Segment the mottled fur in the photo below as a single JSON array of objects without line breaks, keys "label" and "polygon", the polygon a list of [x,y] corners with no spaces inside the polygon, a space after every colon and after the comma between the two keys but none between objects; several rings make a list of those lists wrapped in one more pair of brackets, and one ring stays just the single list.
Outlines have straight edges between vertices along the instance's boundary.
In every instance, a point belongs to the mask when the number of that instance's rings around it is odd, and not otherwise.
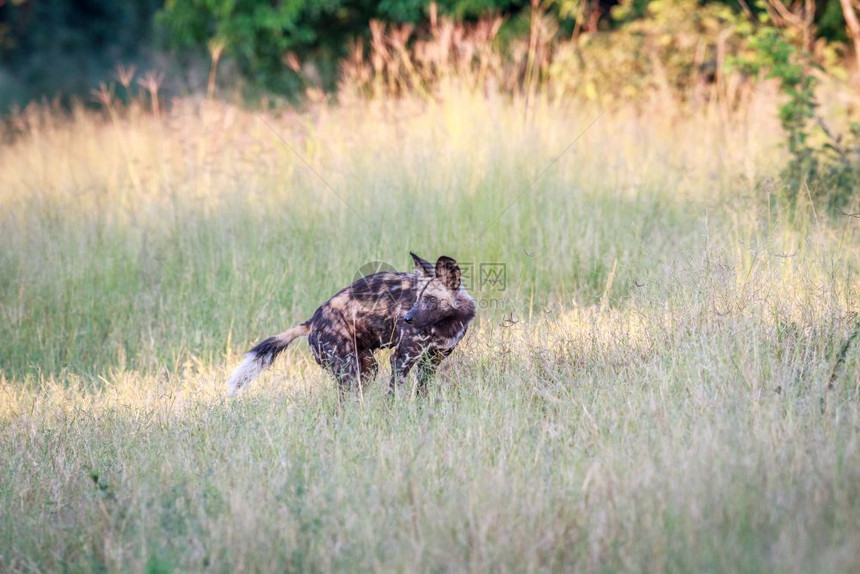
[{"label": "mottled fur", "polygon": [[309,320],[282,333],[264,340],[247,352],[244,360],[229,378],[229,389],[231,395],[252,382],[297,337],[308,336],[311,350],[318,364],[335,376],[342,392],[356,384],[361,385],[373,379],[379,369],[373,351],[383,348],[392,348],[390,389],[393,393],[403,382],[411,369],[417,362],[419,390],[424,390],[427,381],[441,361],[451,353],[465,333],[468,325],[475,315],[475,302],[461,286],[460,270],[455,260],[442,255],[434,265],[412,253],[417,269],[415,273],[379,272],[362,278],[340,291],[318,308]]}]

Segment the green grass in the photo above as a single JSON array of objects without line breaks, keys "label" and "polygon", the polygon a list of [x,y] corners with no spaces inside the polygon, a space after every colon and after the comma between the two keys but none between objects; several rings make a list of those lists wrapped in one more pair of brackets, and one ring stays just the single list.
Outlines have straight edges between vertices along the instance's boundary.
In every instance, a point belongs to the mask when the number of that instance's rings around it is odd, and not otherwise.
[{"label": "green grass", "polygon": [[[210,102],[180,102],[161,123],[132,110],[106,120],[81,112],[66,121],[32,112],[27,135],[2,148],[0,175],[0,571],[582,571],[853,572],[860,567],[860,352],[853,345],[835,370],[841,347],[857,327],[860,226],[852,218],[826,219],[806,202],[790,213],[763,181],[779,171],[778,123],[763,115],[605,113],[555,164],[554,160],[598,114],[586,108],[539,107],[528,122],[516,104],[458,94],[442,103],[378,102],[264,117]],[[411,249],[431,259],[444,253],[466,262],[505,262],[507,290],[471,290],[484,304],[468,336],[441,371],[427,400],[385,400],[383,379],[339,410],[334,383],[312,362],[305,343],[296,344],[249,391],[229,401],[225,379],[249,344],[307,318],[368,261],[385,261],[406,270]],[[307,160],[324,182],[279,140],[279,135]]]}]

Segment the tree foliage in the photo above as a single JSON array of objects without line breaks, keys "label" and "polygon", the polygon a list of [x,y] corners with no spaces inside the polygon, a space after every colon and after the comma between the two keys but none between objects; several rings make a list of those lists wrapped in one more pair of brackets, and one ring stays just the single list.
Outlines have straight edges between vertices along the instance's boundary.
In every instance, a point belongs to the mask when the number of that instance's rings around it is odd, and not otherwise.
[{"label": "tree foliage", "polygon": [[110,74],[117,62],[129,63],[146,59],[149,46],[155,41],[153,19],[163,3],[159,0],[138,0],[131,2],[118,2],[114,0],[9,0],[0,4],[0,114],[12,103],[24,103],[29,99],[57,94],[84,94]]},{"label": "tree foliage", "polygon": [[[294,55],[312,57],[317,63],[330,64],[344,55],[349,39],[367,34],[370,22],[374,20],[402,23],[419,23],[428,17],[428,2],[420,0],[369,2],[362,0],[286,0],[279,2],[261,2],[254,0],[167,0],[157,19],[168,32],[170,43],[176,47],[201,47],[213,44],[223,47],[237,62],[242,72],[254,83],[269,89],[288,90],[297,86],[296,78],[288,73]],[[527,3],[510,0],[446,0],[438,4],[438,12],[460,19],[475,18],[490,11],[521,10]]]}]

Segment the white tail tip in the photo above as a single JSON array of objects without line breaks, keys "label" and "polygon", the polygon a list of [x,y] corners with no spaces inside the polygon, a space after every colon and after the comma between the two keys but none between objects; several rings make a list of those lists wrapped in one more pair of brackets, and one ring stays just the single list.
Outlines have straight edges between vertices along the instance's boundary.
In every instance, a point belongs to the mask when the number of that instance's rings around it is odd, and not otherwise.
[{"label": "white tail tip", "polygon": [[256,379],[264,369],[262,358],[258,357],[253,353],[246,353],[243,361],[233,372],[228,381],[229,396],[233,396],[244,387],[248,385]]}]

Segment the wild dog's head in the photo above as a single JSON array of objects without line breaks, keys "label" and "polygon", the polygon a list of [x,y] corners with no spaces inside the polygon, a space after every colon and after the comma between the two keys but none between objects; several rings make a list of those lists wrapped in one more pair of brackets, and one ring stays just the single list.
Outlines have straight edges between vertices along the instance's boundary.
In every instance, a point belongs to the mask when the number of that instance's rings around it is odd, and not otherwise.
[{"label": "wild dog's head", "polygon": [[475,302],[461,286],[461,272],[456,260],[446,256],[440,256],[435,265],[421,258],[414,253],[410,253],[418,269],[418,273],[422,276],[418,286],[418,294],[415,302],[403,317],[405,322],[418,328],[422,328],[434,325],[448,319],[460,319],[467,324],[475,316]]}]

